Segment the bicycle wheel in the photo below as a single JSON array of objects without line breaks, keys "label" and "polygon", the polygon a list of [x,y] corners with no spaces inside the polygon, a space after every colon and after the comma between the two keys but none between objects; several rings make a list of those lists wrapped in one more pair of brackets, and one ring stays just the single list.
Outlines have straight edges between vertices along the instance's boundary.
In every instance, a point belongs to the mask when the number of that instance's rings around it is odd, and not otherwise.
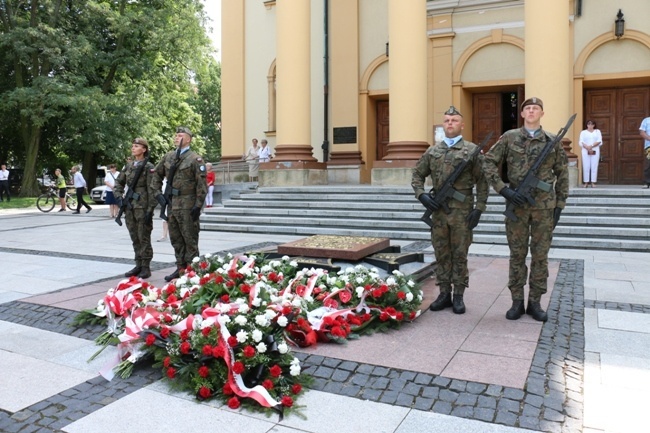
[{"label": "bicycle wheel", "polygon": [[71,194],[66,194],[66,206],[71,210],[76,210],[77,204],[76,198],[70,195]]},{"label": "bicycle wheel", "polygon": [[39,210],[46,213],[51,211],[55,205],[55,197],[51,194],[41,194],[37,199],[36,205]]}]

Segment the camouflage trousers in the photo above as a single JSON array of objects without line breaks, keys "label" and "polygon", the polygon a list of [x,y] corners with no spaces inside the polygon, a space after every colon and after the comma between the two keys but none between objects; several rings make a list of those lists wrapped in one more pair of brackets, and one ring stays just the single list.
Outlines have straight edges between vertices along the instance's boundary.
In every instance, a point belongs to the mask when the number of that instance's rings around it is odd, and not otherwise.
[{"label": "camouflage trousers", "polygon": [[436,259],[436,272],[437,282],[441,293],[451,293],[453,283],[453,293],[462,295],[468,285],[469,278],[468,267],[468,252],[472,239],[472,232],[467,226],[466,218],[470,209],[451,208],[451,213],[447,214],[442,210],[435,211],[432,216],[431,239]]},{"label": "camouflage trousers", "polygon": [[[506,218],[506,233],[510,251],[509,270],[509,279],[508,286],[511,292],[512,300],[524,300],[524,289],[527,277],[530,291],[528,300],[539,301],[542,295],[547,292],[548,267],[548,253],[552,242],[553,226],[553,209],[530,209],[515,207],[514,212],[518,219],[516,223]],[[529,277],[526,262],[529,246],[531,255],[530,273]]]},{"label": "camouflage trousers", "polygon": [[174,249],[176,262],[177,267],[183,267],[191,263],[193,258],[199,256],[199,250],[198,246],[199,238],[199,221],[192,221],[189,209],[173,209],[168,216],[168,226],[171,243]]},{"label": "camouflage trousers", "polygon": [[153,251],[151,241],[151,233],[153,229],[153,223],[145,221],[145,210],[140,208],[127,210],[125,218],[126,224],[132,243],[135,256],[135,260],[136,266],[149,266],[153,256]]}]

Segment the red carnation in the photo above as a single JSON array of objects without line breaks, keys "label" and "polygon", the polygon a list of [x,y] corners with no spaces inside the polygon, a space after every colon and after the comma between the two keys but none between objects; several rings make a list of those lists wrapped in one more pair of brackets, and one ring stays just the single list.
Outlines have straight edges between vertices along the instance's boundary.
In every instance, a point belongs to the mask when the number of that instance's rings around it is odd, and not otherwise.
[{"label": "red carnation", "polygon": [[412,320],[414,320],[416,316],[416,312],[414,311],[412,311],[409,315],[409,319]]},{"label": "red carnation", "polygon": [[212,328],[210,327],[206,327],[201,330],[203,336],[205,337],[209,336],[210,333]]},{"label": "red carnation", "polygon": [[219,346],[215,347],[214,347],[212,351],[212,356],[214,356],[216,358],[220,358],[224,357],[225,353],[223,347]]},{"label": "red carnation", "polygon": [[338,303],[335,299],[331,298],[329,298],[324,301],[324,306],[329,308],[338,309]]},{"label": "red carnation", "polygon": [[402,321],[404,317],[403,313],[401,312],[397,312],[396,314],[396,318],[398,321]]},{"label": "red carnation", "polygon": [[237,274],[236,270],[232,269],[229,269],[227,273],[228,277],[232,279],[236,278]]},{"label": "red carnation", "polygon": [[206,378],[209,374],[209,368],[206,366],[202,366],[198,369],[198,373],[202,378]]},{"label": "red carnation", "polygon": [[292,407],[293,403],[293,399],[289,396],[283,396],[281,400],[282,405],[286,407]]},{"label": "red carnation", "polygon": [[202,354],[206,356],[208,356],[212,355],[213,351],[213,349],[211,345],[207,344],[203,346],[202,350]]},{"label": "red carnation", "polygon": [[168,368],[171,362],[171,358],[168,356],[164,358],[163,362],[163,366],[166,368]]},{"label": "red carnation", "polygon": [[200,262],[199,267],[204,270],[208,268],[208,266],[209,266],[207,262]]},{"label": "red carnation", "polygon": [[220,275],[216,275],[214,279],[215,281],[215,283],[219,284],[223,283],[224,280],[222,276]]},{"label": "red carnation", "polygon": [[180,352],[183,354],[187,354],[189,353],[191,349],[191,345],[189,342],[185,341],[183,341],[180,346]]},{"label": "red carnation", "polygon": [[230,384],[226,382],[223,386],[222,389],[223,394],[228,396],[229,395],[233,395],[234,393],[234,391],[232,389]]},{"label": "red carnation", "polygon": [[237,346],[238,342],[236,336],[232,336],[228,337],[228,344],[230,347],[234,347]]},{"label": "red carnation", "polygon": [[243,363],[239,361],[238,361],[233,364],[233,372],[236,374],[240,374],[244,371],[245,367]]},{"label": "red carnation", "polygon": [[228,294],[225,294],[221,296],[221,301],[224,303],[228,303],[230,302],[230,298]]},{"label": "red carnation", "polygon": [[295,394],[299,394],[302,390],[302,386],[299,384],[294,384],[292,387],[292,393]]},{"label": "red carnation", "polygon": [[187,329],[186,329],[182,331],[181,332],[180,337],[183,341],[187,340],[189,336],[189,332],[191,332]]},{"label": "red carnation", "polygon": [[390,317],[386,312],[382,312],[379,317],[380,320],[382,321],[386,321],[390,319]]},{"label": "red carnation", "polygon": [[172,295],[176,290],[176,288],[174,284],[170,284],[166,287],[165,291],[167,295]]},{"label": "red carnation", "polygon": [[251,288],[249,285],[245,284],[241,284],[240,289],[240,291],[244,294],[249,294],[251,289]]},{"label": "red carnation", "polygon": [[232,409],[236,409],[240,407],[240,402],[238,398],[236,397],[232,397],[232,398],[228,400],[228,407]]},{"label": "red carnation", "polygon": [[397,297],[402,300],[404,300],[406,297],[406,293],[402,291],[400,291],[397,293]]},{"label": "red carnation", "polygon": [[210,276],[208,275],[201,277],[200,281],[199,279],[199,284],[202,285],[203,285],[207,284],[210,280]]},{"label": "red carnation", "polygon": [[270,272],[268,275],[268,279],[272,281],[273,282],[277,282],[278,275],[274,272]]},{"label": "red carnation", "polygon": [[273,389],[274,385],[272,381],[269,379],[267,379],[263,381],[262,385],[265,389],[269,390]]},{"label": "red carnation", "polygon": [[163,327],[162,329],[161,327],[160,333],[161,337],[166,339],[167,338],[168,338],[171,332],[171,330],[167,327]]},{"label": "red carnation", "polygon": [[172,367],[169,367],[166,373],[168,378],[170,379],[174,379],[176,373],[176,369]]},{"label": "red carnation", "polygon": [[150,346],[154,344],[156,339],[154,335],[152,334],[148,334],[145,339],[145,344],[148,346]]},{"label": "red carnation", "polygon": [[212,393],[211,393],[210,389],[204,386],[202,386],[199,390],[199,396],[204,399],[206,399],[210,397]]},{"label": "red carnation", "polygon": [[270,372],[271,376],[275,377],[279,377],[282,373],[282,369],[277,364],[270,368]]},{"label": "red carnation", "polygon": [[176,296],[172,294],[168,296],[167,301],[169,303],[174,303],[178,300]]},{"label": "red carnation", "polygon": [[350,301],[352,297],[352,294],[347,290],[343,290],[338,293],[339,299],[340,299],[342,303],[346,303]]},{"label": "red carnation", "polygon": [[250,358],[254,356],[255,356],[255,349],[251,346],[249,345],[244,348],[243,353],[245,357]]}]

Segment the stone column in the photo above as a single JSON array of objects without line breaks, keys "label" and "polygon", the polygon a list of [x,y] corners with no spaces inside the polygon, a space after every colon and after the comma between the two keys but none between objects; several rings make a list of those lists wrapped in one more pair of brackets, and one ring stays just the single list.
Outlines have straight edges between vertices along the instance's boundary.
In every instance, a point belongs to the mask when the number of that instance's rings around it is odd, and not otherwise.
[{"label": "stone column", "polygon": [[300,0],[277,0],[276,7],[277,32],[276,87],[277,102],[276,139],[275,156],[271,162],[260,164],[259,182],[260,186],[272,186],[322,184],[327,184],[326,165],[317,161],[312,155],[311,136],[311,79],[310,56],[310,26],[311,14],[310,1]]},{"label": "stone column", "polygon": [[389,184],[409,185],[412,168],[429,145],[427,141],[428,122],[427,115],[427,13],[425,0],[388,0],[389,42],[389,58],[390,140],[387,153],[383,160],[375,162],[372,173],[372,183],[380,185]]}]

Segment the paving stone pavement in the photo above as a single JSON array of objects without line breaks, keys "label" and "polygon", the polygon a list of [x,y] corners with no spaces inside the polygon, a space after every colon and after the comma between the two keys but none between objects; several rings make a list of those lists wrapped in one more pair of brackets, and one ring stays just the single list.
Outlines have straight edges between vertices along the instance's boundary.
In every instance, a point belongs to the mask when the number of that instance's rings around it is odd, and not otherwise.
[{"label": "paving stone pavement", "polygon": [[[305,420],[287,416],[282,422],[244,412],[234,412],[219,406],[193,402],[185,407],[187,396],[179,396],[160,385],[160,372],[142,364],[131,377],[108,382],[96,374],[17,410],[10,410],[12,395],[3,394],[2,388],[13,382],[11,360],[28,352],[18,337],[0,342],[0,360],[5,360],[0,376],[0,432],[92,432],[115,431],[115,425],[106,419],[130,420],[129,403],[156,400],[151,404],[186,408],[187,420],[132,419],[125,431],[192,431],[192,413],[199,419],[204,410],[225,431],[281,432],[380,431],[405,433],[413,431],[452,432],[645,432],[642,402],[647,401],[650,382],[650,327],[644,327],[650,317],[648,277],[643,266],[650,254],[600,251],[552,250],[551,259],[559,262],[559,270],[549,304],[549,320],[542,328],[524,389],[458,379],[299,352],[295,352],[315,380],[305,399]],[[47,282],[58,282],[59,291],[110,280],[131,267],[129,236],[103,217],[101,207],[88,216],[25,214],[0,214],[0,232],[4,241],[0,249],[0,263],[43,262],[43,269],[33,269],[30,277],[42,279],[41,286],[24,288],[16,284],[24,276],[15,266],[5,270],[5,287],[0,287],[0,333],[7,335],[34,335],[42,339],[72,338],[91,351],[92,341],[104,329],[99,326],[71,327],[76,311],[30,302],[30,296],[49,293]],[[264,240],[254,235],[202,232],[201,251],[240,251],[297,239],[264,235]],[[43,238],[43,232],[52,233],[53,221],[66,226],[61,230],[75,233],[78,240],[90,239],[100,233],[111,242],[105,249],[83,240],[62,252],[57,237]],[[77,274],[58,277],[52,271],[39,276],[50,259],[84,264]],[[169,245],[156,245],[156,269],[162,271],[173,263]],[[507,256],[507,248],[476,244],[471,250],[472,256]],[[403,251],[431,250],[427,243],[403,243]],[[92,279],[93,272],[106,271],[108,276]],[[29,388],[16,391],[29,394]]]}]

